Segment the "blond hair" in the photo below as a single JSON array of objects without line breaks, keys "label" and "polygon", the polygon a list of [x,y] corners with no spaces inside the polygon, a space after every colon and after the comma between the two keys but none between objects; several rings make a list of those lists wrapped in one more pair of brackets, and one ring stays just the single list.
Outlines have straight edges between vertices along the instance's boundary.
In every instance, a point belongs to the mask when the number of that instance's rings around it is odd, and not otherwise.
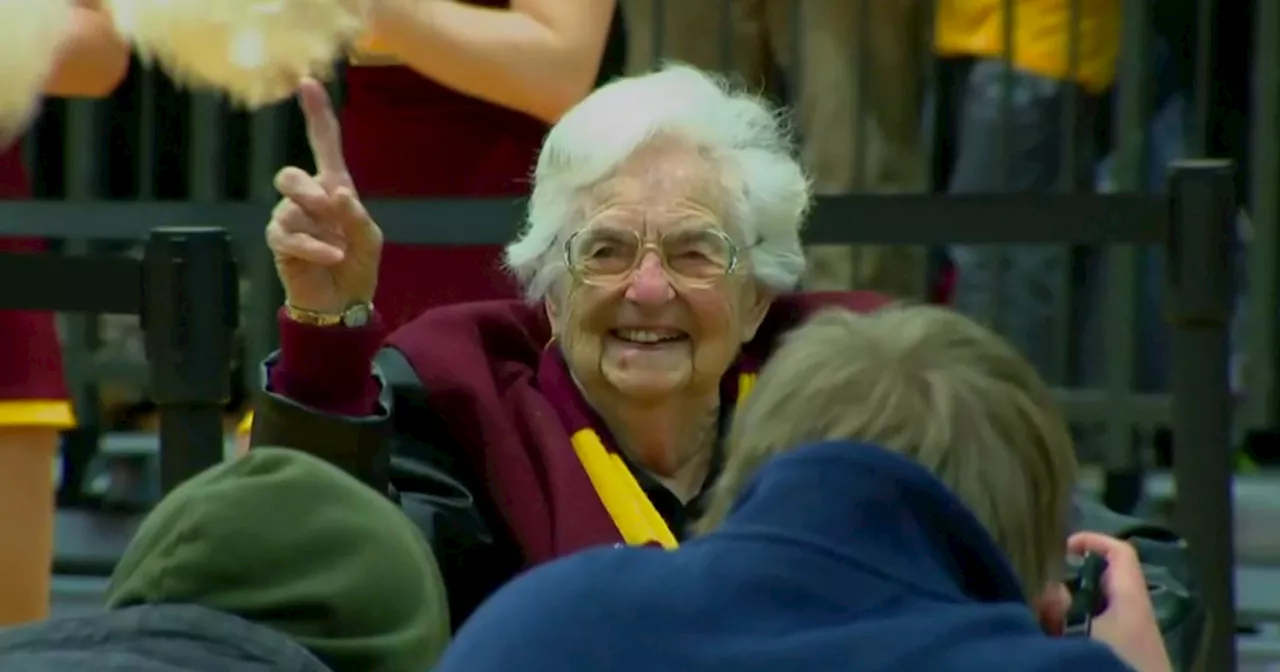
[{"label": "blond hair", "polygon": [[730,431],[727,462],[698,528],[704,533],[717,527],[758,469],[772,456],[805,443],[828,440],[851,440],[871,443],[908,456],[933,473],[964,502],[1010,559],[1029,600],[1060,576],[1069,510],[1077,469],[1074,447],[1064,419],[1049,390],[1032,366],[1001,337],[960,314],[934,306],[895,306],[865,315],[840,310],[823,312],[787,336],[764,369]]}]

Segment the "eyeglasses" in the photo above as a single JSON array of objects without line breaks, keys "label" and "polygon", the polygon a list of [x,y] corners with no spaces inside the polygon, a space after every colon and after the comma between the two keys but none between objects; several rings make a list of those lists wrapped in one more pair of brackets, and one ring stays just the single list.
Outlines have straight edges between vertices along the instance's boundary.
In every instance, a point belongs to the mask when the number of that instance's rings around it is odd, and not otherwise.
[{"label": "eyeglasses", "polygon": [[649,249],[654,250],[671,277],[687,285],[707,287],[735,271],[738,261],[738,248],[726,233],[720,229],[701,227],[670,230],[655,241],[645,241],[636,229],[601,226],[589,226],[574,233],[565,241],[564,252],[566,264],[575,278],[588,284],[609,285],[624,281],[632,275]]}]

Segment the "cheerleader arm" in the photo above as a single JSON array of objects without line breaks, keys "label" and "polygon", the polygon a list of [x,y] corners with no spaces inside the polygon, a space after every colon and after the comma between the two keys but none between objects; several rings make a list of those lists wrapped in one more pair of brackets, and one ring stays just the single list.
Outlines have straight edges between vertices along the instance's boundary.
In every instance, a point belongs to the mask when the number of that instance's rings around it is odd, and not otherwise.
[{"label": "cheerleader arm", "polygon": [[615,0],[512,0],[509,9],[486,8],[448,0],[380,0],[374,7],[372,48],[393,55],[421,74],[458,91],[552,122],[585,96],[594,85],[615,8]]},{"label": "cheerleader arm", "polygon": [[77,0],[72,25],[62,44],[57,64],[44,90],[48,95],[62,97],[102,97],[110,94],[123,79],[128,70],[130,53],[127,43],[118,36],[108,15],[103,11],[99,0]]}]

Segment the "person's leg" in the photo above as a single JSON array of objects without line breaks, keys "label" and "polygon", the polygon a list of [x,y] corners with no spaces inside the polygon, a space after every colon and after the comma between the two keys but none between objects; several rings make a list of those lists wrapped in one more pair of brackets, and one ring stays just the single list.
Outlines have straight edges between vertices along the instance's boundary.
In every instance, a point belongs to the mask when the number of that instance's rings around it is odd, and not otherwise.
[{"label": "person's leg", "polygon": [[[47,616],[52,567],[55,496],[54,466],[62,430],[72,426],[73,419],[63,377],[60,346],[52,313],[0,310],[0,335],[5,339],[0,352],[0,627],[41,619]],[[28,249],[14,241],[2,240],[0,246],[7,250]]]},{"label": "person's leg", "polygon": [[926,186],[926,169],[923,136],[923,120],[926,86],[931,74],[931,63],[926,57],[929,3],[922,0],[898,0],[891,3],[862,0],[866,26],[857,40],[866,40],[864,96],[863,103],[869,124],[877,133],[882,142],[881,152],[861,170],[865,175],[865,187],[874,192],[922,192]]},{"label": "person's leg", "polygon": [[[854,69],[858,49],[854,21],[857,3],[851,0],[812,0],[798,4],[798,12],[790,0],[767,0],[765,21],[771,57],[784,76],[799,134],[803,162],[812,179],[817,195],[839,195],[853,192],[858,186],[857,161],[864,153],[869,157],[880,149],[858,129],[855,115],[859,109]],[[807,290],[851,290],[855,282],[853,250],[845,245],[815,245],[807,248],[807,272],[802,284]]]},{"label": "person's leg", "polygon": [[53,468],[59,441],[58,430],[46,427],[0,427],[0,628],[46,618],[48,614],[52,566],[55,493]]},{"label": "person's leg", "polygon": [[[772,56],[788,76],[802,143],[802,153],[819,195],[835,195],[861,191],[884,192],[918,191],[923,188],[924,164],[920,138],[924,75],[922,61],[923,49],[924,5],[916,0],[883,3],[876,0],[806,0],[796,13],[788,0],[769,0],[767,12],[768,33]],[[815,246],[809,249],[809,272],[805,285],[812,289],[868,289],[917,298],[924,297],[925,255],[923,247],[867,246]],[[791,23],[798,18],[798,31]]]},{"label": "person's leg", "polygon": [[[1002,129],[1001,98],[1003,64],[995,60],[978,60],[970,70],[959,109],[959,133],[956,160],[949,187],[949,193],[987,193],[1054,190],[1060,188],[1063,106],[1070,84],[1022,72],[1014,72],[1009,108],[1008,134]],[[1012,341],[1046,377],[1059,379],[1063,362],[1058,361],[1068,325],[1062,323],[1063,294],[1069,256],[1064,246],[954,246],[952,252],[958,271],[955,308],[992,326]],[[1086,160],[1077,183],[1090,181],[1090,162]],[[1008,139],[1008,157],[1000,151]]]}]

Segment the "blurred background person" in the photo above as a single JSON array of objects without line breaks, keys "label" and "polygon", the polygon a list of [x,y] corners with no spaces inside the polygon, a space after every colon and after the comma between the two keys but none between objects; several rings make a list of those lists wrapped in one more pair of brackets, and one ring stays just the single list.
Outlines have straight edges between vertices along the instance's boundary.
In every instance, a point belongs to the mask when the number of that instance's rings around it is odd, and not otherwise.
[{"label": "blurred background person", "polygon": [[[942,72],[938,93],[942,98],[943,145],[938,157],[947,191],[954,194],[1093,189],[1097,156],[1096,120],[1101,111],[1101,97],[1114,83],[1119,48],[1120,4],[1110,0],[1014,0],[1014,17],[1006,17],[1003,0],[938,0],[934,22],[934,46]],[[1070,263],[1070,251],[1063,246],[960,246],[950,248],[958,272],[954,300],[956,308],[990,325],[1013,342],[1051,383],[1061,384],[1065,374],[1057,358],[1067,331],[1055,315],[1067,314],[1064,291]],[[1012,48],[1011,86],[1006,92],[1004,53]],[[1069,48],[1073,19],[1078,22],[1076,47]],[[1013,45],[1005,45],[1005,29],[1012,19]],[[1079,16],[1072,17],[1072,6],[1079,6]]]},{"label": "blurred background person", "polygon": [[[0,537],[0,626],[39,619],[47,614],[52,563],[54,503],[55,499],[53,471],[61,431],[74,425],[74,415],[68,398],[54,313],[30,311],[0,311],[0,336],[5,340],[0,350],[0,530],[5,531]],[[102,97],[110,94],[128,72],[129,48],[115,33],[110,20],[96,0],[79,0],[62,46],[59,59],[45,89],[47,95],[62,97]],[[0,199],[30,199],[31,192],[20,145],[16,144],[0,154]],[[0,248],[7,252],[42,250],[45,244],[41,239],[0,238]]]},{"label": "blurred background person", "polygon": [[[742,79],[751,88],[768,91],[792,104],[805,166],[812,176],[817,194],[920,192],[925,187],[921,119],[928,70],[925,42],[930,3],[926,0],[693,0],[622,0],[628,28],[627,56],[629,73],[645,72],[660,60],[677,60]],[[904,297],[925,298],[925,252],[921,247],[861,245],[857,246],[810,246],[805,287],[817,290],[866,289]]]},{"label": "blurred background person", "polygon": [[[526,195],[537,150],[550,124],[595,87],[615,12],[615,1],[565,2],[559,0],[382,0],[374,4],[371,34],[351,60],[346,76],[346,99],[340,111],[348,165],[365,198],[437,197],[517,197]],[[384,248],[376,303],[391,328],[408,321],[428,307],[463,301],[516,297],[519,292],[501,267],[500,246],[431,247],[391,244]]]}]

